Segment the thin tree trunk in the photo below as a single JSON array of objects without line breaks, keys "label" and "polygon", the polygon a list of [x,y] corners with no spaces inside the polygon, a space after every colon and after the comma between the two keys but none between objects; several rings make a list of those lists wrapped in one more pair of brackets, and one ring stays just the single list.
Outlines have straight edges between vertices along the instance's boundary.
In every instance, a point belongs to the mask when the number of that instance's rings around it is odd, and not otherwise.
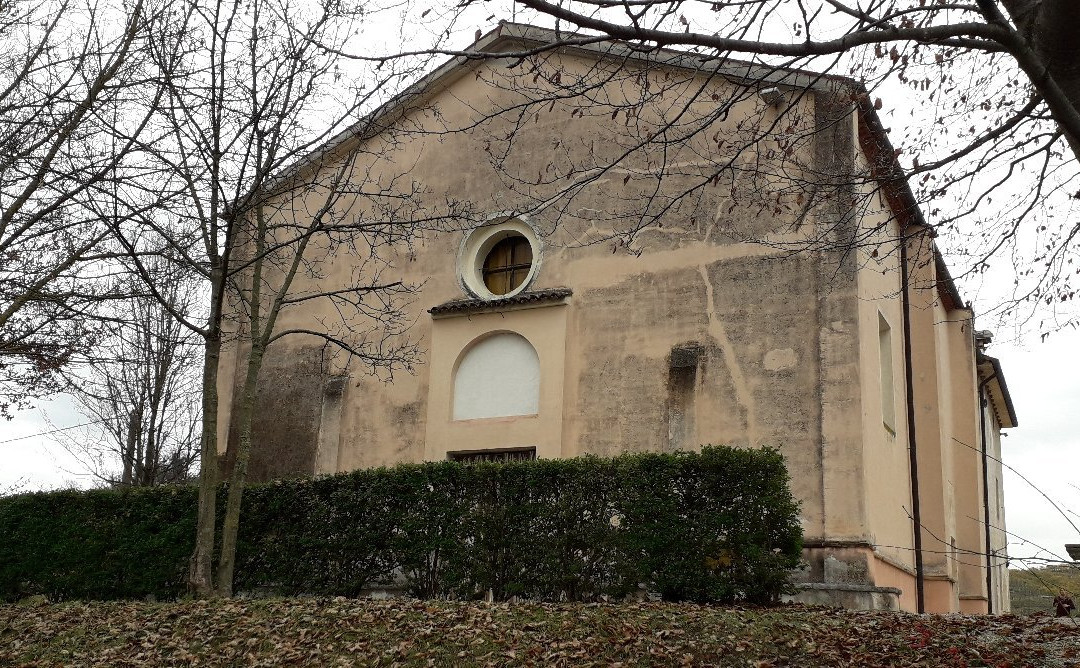
[{"label": "thin tree trunk", "polygon": [[128,428],[129,429],[128,440],[128,447],[133,453],[133,461],[134,465],[132,473],[132,483],[136,486],[140,486],[144,484],[142,479],[145,469],[143,447],[142,449],[143,440],[141,415],[142,411],[141,403],[130,412]]},{"label": "thin tree trunk", "polygon": [[155,371],[155,386],[149,406],[148,424],[140,429],[145,438],[144,473],[144,485],[151,486],[157,484],[160,456],[157,435],[157,426],[161,392],[160,387],[164,379],[162,371],[158,367]]},{"label": "thin tree trunk", "polygon": [[233,593],[233,586],[237,540],[242,500],[252,445],[251,427],[255,403],[257,379],[264,354],[263,347],[256,342],[249,355],[246,376],[238,410],[237,423],[239,434],[239,446],[229,481],[227,503],[222,529],[222,549],[216,575],[216,593],[221,596],[231,597]]},{"label": "thin tree trunk", "polygon": [[136,425],[137,417],[134,411],[129,414],[128,426],[128,430],[123,459],[124,467],[121,484],[124,486],[128,486],[132,485],[133,475],[133,465],[135,453],[136,433]]},{"label": "thin tree trunk", "polygon": [[143,410],[143,404],[141,400],[136,406],[131,413],[131,419],[128,426],[132,428],[132,441],[135,447],[133,482],[135,486],[145,486],[146,461],[144,449],[144,442],[141,432],[141,414]]},{"label": "thin tree trunk", "polygon": [[217,595],[232,597],[236,547],[242,499],[251,447],[251,426],[259,372],[265,351],[265,336],[263,330],[261,306],[262,271],[265,251],[266,221],[261,205],[255,208],[254,264],[251,269],[251,279],[249,317],[251,347],[249,351],[246,371],[238,417],[239,447],[229,480],[227,505],[222,528],[222,548],[216,576]]},{"label": "thin tree trunk", "polygon": [[214,595],[212,574],[216,524],[216,498],[218,478],[217,442],[218,404],[217,377],[221,353],[220,304],[220,291],[224,290],[221,266],[214,268],[212,280],[214,294],[211,298],[211,311],[206,339],[202,386],[202,408],[203,414],[198,509],[195,547],[189,563],[188,588],[190,593],[198,597],[208,597]]}]

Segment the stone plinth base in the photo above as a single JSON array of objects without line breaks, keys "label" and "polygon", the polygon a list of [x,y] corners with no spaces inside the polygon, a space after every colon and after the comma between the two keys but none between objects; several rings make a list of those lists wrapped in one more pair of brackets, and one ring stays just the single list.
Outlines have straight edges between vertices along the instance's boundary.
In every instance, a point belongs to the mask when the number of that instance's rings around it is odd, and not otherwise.
[{"label": "stone plinth base", "polygon": [[829,583],[800,583],[795,586],[799,589],[797,594],[784,597],[784,601],[791,601],[815,605],[820,605],[857,610],[899,610],[899,597],[902,590],[892,587],[879,587],[870,585]]}]

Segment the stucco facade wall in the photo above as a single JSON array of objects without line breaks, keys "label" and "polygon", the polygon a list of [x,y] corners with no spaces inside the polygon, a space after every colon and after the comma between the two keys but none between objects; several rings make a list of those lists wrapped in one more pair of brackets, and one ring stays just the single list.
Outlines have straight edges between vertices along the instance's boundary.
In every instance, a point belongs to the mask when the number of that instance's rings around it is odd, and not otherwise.
[{"label": "stucco facade wall", "polygon": [[985,430],[987,462],[987,483],[990,532],[990,553],[992,610],[996,613],[1005,613],[1010,612],[1008,555],[1007,551],[1008,537],[1004,513],[1001,424],[988,401],[984,406],[982,412]]},{"label": "stucco facade wall", "polygon": [[[912,344],[914,375],[916,438],[927,611],[987,612],[983,467],[980,449],[981,428],[972,312],[941,297],[944,278],[939,274],[926,233],[909,242],[910,268],[916,289],[912,293]],[[1008,606],[997,568],[993,575],[996,613]],[[991,489],[991,510],[1000,497]]]},{"label": "stucco facade wall", "polygon": [[[911,344],[915,406],[915,438],[917,453],[920,514],[927,609],[956,612],[958,605],[953,578],[950,569],[948,542],[952,533],[952,517],[948,510],[950,475],[949,462],[942,447],[943,423],[948,424],[948,412],[943,409],[949,397],[942,397],[942,388],[948,386],[948,380],[940,377],[948,371],[942,364],[936,323],[944,320],[946,314],[933,290],[919,290],[912,293],[910,313]],[[909,241],[908,254],[911,280],[916,285],[932,286],[936,283],[929,242],[925,234]]]},{"label": "stucco facade wall", "polygon": [[[821,212],[787,209],[762,216],[756,190],[767,169],[706,190],[655,224],[636,231],[631,254],[616,222],[630,219],[643,186],[621,173],[598,181],[572,201],[574,208],[540,213],[529,219],[544,239],[541,267],[530,289],[569,287],[574,293],[562,306],[435,320],[426,312],[431,306],[464,296],[459,286],[457,257],[465,231],[423,232],[393,256],[396,277],[422,287],[406,315],[414,323],[409,333],[428,355],[412,374],[398,373],[389,384],[359,368],[342,368],[342,355],[320,349],[320,368],[303,371],[308,379],[348,377],[332,401],[340,403],[337,452],[320,454],[320,470],[351,468],[443,457],[447,451],[492,447],[532,417],[456,426],[447,411],[453,363],[473,339],[497,330],[518,331],[534,342],[541,362],[544,401],[535,435],[510,438],[513,442],[535,440],[540,456],[609,455],[624,451],[697,448],[704,443],[781,446],[795,471],[814,472],[795,479],[809,536],[824,536],[823,484],[860,507],[860,467],[844,464],[822,471],[822,395],[829,391],[849,404],[834,403],[832,446],[854,453],[859,437],[842,418],[852,400],[857,402],[853,274],[838,274],[828,259],[742,243],[722,230],[737,229],[790,242],[806,236],[810,227],[795,231],[794,216],[809,220]],[[503,181],[504,172],[492,167],[487,139],[515,131],[509,160],[523,161],[551,154],[552,137],[584,147],[552,161],[599,162],[628,128],[612,125],[609,112],[576,114],[575,107],[559,104],[521,128],[515,116],[494,116],[472,132],[422,133],[392,146],[377,136],[379,162],[355,168],[366,180],[392,184],[405,171],[437,209],[437,192],[476,201],[480,218],[544,193]],[[505,64],[494,61],[450,83],[407,123],[412,127],[436,123],[439,128],[462,126],[521,100],[522,92],[513,86],[488,84]],[[736,86],[714,77],[644,69],[666,92],[644,107],[632,124],[673,112],[669,100],[680,86],[714,85],[721,95],[739,95]],[[715,142],[702,132],[673,150],[667,161],[681,170],[666,185],[677,189],[716,164],[700,156]],[[716,126],[734,137],[774,112],[751,95]],[[341,248],[322,264],[318,288],[344,284],[354,269],[355,255]],[[316,343],[300,335],[275,342],[268,356],[268,368],[311,351]],[[301,327],[333,314],[308,305],[284,310],[279,328]],[[830,520],[843,535],[861,535],[861,508],[849,513],[840,505]],[[672,380],[685,356],[692,356],[692,393],[671,397]],[[823,386],[818,372],[824,354],[836,378]],[[277,383],[261,388],[262,395],[288,400]],[[590,71],[593,63],[560,62],[562,70]],[[356,201],[356,215],[375,215],[369,202]],[[624,82],[614,82],[610,103],[618,105]],[[273,427],[266,424],[259,441],[276,441]],[[823,274],[832,282],[828,296],[819,296]],[[733,200],[732,190],[743,180],[747,191]],[[646,172],[654,157],[642,154],[639,163]],[[300,279],[294,290],[315,289]],[[812,99],[800,105],[812,117]],[[773,172],[792,170],[791,161]],[[262,409],[273,415],[272,401]]]},{"label": "stucco facade wall", "polygon": [[[861,226],[866,243],[859,249],[859,324],[860,384],[862,395],[862,465],[866,476],[867,538],[876,559],[876,582],[900,589],[899,605],[903,610],[916,611],[914,541],[909,458],[902,299],[902,276],[900,266],[899,223],[881,193],[871,181],[860,187]],[[882,377],[881,320],[887,324],[891,349],[888,354],[891,365],[892,383]],[[861,153],[856,156],[859,173],[868,174],[869,166]],[[892,403],[892,423],[887,423],[883,406],[890,398]]]},{"label": "stucco facade wall", "polygon": [[954,503],[956,552],[955,559],[960,599],[985,612],[987,595],[985,574],[984,549],[985,526],[982,515],[983,501],[982,466],[978,443],[979,437],[978,381],[975,365],[975,353],[971,313],[965,310],[956,310],[945,326],[951,350],[953,386],[952,411],[952,432],[947,446],[953,454]]}]

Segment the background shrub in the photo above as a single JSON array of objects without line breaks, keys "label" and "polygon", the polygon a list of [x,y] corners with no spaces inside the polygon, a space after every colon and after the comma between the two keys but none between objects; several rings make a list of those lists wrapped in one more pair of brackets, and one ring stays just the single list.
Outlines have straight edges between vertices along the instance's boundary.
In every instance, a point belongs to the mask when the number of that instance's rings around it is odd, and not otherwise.
[{"label": "background shrub", "polygon": [[[305,481],[285,481],[252,486],[245,492],[238,548],[237,591],[265,589],[282,594],[356,595],[377,584],[393,583],[420,597],[476,597],[593,600],[602,596],[620,597],[644,587],[669,600],[766,602],[788,589],[788,571],[797,565],[801,550],[800,525],[781,456],[777,451],[707,447],[700,453],[626,455],[611,459],[588,457],[565,460],[467,464],[443,462],[366,470]],[[194,536],[196,489],[188,487],[27,494],[0,500],[0,598],[10,600],[38,593],[53,599],[78,598],[179,597]]]}]

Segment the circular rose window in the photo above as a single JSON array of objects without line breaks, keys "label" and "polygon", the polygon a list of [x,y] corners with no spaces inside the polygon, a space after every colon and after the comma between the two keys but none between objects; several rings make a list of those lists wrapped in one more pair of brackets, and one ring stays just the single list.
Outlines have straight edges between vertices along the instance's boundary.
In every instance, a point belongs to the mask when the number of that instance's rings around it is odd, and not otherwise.
[{"label": "circular rose window", "polygon": [[539,244],[536,234],[530,226],[519,219],[514,218],[477,228],[468,236],[463,244],[459,260],[460,276],[466,290],[476,296],[485,299],[492,299],[513,296],[525,290],[536,274]]}]

